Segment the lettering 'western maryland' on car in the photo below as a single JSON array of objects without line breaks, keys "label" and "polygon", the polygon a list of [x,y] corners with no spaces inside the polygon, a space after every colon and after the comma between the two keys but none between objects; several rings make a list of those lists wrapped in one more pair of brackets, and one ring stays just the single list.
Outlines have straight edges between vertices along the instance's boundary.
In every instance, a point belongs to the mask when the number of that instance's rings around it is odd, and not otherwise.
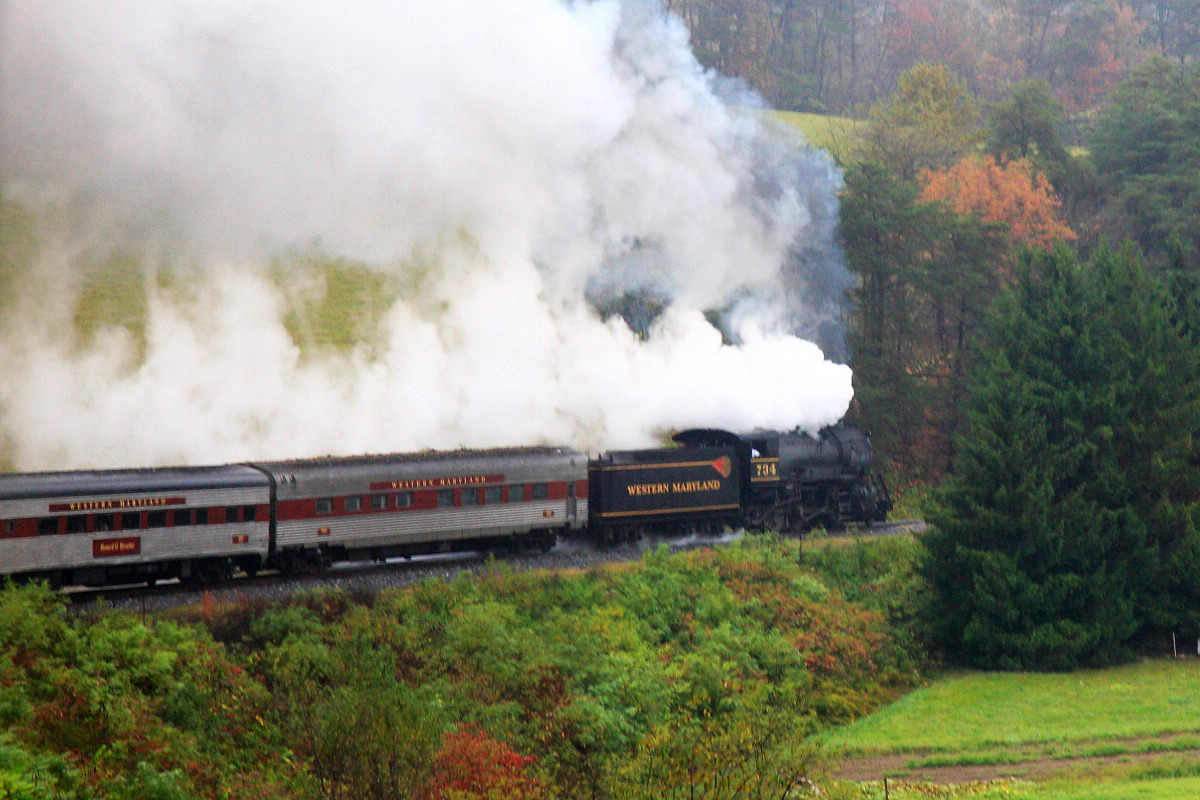
[{"label": "lettering 'western maryland' on car", "polygon": [[656,450],[613,453],[593,463],[589,476],[593,513],[600,508],[599,516],[605,519],[639,521],[665,517],[678,518],[727,510],[733,512],[738,510],[741,496],[741,478],[736,468],[736,452],[731,449],[664,448]]},{"label": "lettering 'western maryland' on car", "polygon": [[150,498],[82,501],[66,503],[50,503],[47,510],[52,513],[140,508],[164,506],[184,505],[187,499],[183,497],[154,497]]}]

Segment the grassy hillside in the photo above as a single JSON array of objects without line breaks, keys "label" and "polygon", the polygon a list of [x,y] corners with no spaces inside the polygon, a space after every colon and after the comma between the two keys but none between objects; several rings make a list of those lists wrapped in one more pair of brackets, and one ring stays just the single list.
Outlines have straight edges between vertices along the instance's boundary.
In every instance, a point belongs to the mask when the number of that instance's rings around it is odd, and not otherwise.
[{"label": "grassy hillside", "polygon": [[852,118],[784,111],[774,111],[774,116],[781,121],[799,130],[807,141],[815,147],[826,150],[841,164],[850,164],[858,158],[858,148],[856,144],[856,137],[864,122]]},{"label": "grassy hillside", "polygon": [[863,719],[822,738],[829,747],[846,754],[843,775],[873,784],[887,775],[898,785],[929,780],[976,784],[980,781],[1007,779],[1011,798],[1185,797],[1200,792],[1200,706],[1193,701],[1200,692],[1200,660],[1190,659],[1148,661],[1113,669],[1062,674],[967,674],[948,676]]}]

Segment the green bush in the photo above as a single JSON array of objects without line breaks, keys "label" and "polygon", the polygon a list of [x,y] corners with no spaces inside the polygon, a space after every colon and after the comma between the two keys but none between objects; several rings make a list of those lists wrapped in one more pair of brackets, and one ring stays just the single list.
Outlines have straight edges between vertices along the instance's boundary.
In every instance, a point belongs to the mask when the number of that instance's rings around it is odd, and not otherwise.
[{"label": "green bush", "polygon": [[264,689],[202,630],[162,620],[146,621],[129,614],[101,612],[82,619],[67,616],[65,601],[38,584],[0,590],[0,712],[9,731],[0,756],[11,791],[37,798],[42,790],[52,796],[173,798],[220,794],[240,787],[265,797],[288,796],[291,768],[274,760],[270,737],[256,722],[264,708]]}]

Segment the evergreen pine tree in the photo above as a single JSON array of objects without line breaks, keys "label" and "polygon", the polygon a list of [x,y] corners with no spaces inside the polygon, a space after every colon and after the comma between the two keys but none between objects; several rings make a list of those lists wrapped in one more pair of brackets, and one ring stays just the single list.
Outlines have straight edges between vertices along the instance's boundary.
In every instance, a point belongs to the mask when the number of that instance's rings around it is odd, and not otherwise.
[{"label": "evergreen pine tree", "polygon": [[1118,252],[1101,251],[1094,261],[1094,273],[1102,301],[1109,310],[1109,327],[1119,347],[1112,358],[1120,365],[1115,373],[1113,394],[1119,417],[1114,423],[1114,446],[1127,483],[1124,501],[1147,530],[1148,562],[1134,568],[1138,620],[1145,636],[1158,635],[1161,642],[1169,632],[1200,633],[1200,536],[1196,520],[1200,519],[1200,386],[1200,352],[1195,348],[1196,306],[1182,305],[1162,284],[1147,274],[1139,256],[1128,246]]},{"label": "evergreen pine tree", "polygon": [[855,422],[871,431],[876,450],[892,462],[902,462],[916,448],[929,402],[928,393],[911,371],[917,339],[919,301],[914,291],[916,272],[930,246],[935,208],[917,203],[917,187],[899,182],[881,165],[869,162],[848,170],[840,212],[842,241],[848,260],[861,279],[850,295],[856,309],[848,336],[855,379]]},{"label": "evergreen pine tree", "polygon": [[1200,167],[1200,64],[1187,64],[1155,58],[1135,68],[1129,78],[1113,91],[1109,102],[1100,112],[1087,140],[1092,160],[1106,190],[1107,209],[1102,213],[1101,223],[1111,240],[1132,237],[1156,264],[1166,263],[1176,242],[1186,243],[1192,268],[1200,267],[1200,183],[1195,179]]},{"label": "evergreen pine tree", "polygon": [[1059,669],[1108,663],[1128,656],[1127,644],[1138,629],[1138,580],[1131,572],[1152,562],[1145,523],[1129,501],[1135,490],[1124,462],[1130,455],[1122,426],[1135,400],[1127,386],[1132,331],[1113,325],[1101,287],[1065,249],[1030,258],[1019,272],[1019,282],[990,327],[989,345],[973,373],[969,428],[926,539],[928,555],[921,567],[933,590],[937,631],[943,648],[976,667]]}]

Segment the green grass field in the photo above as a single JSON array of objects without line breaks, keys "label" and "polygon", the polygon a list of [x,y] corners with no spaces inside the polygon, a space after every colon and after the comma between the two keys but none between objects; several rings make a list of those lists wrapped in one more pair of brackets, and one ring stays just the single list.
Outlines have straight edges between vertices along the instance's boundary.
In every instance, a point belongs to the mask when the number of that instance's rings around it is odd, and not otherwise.
[{"label": "green grass field", "polygon": [[[938,767],[1017,775],[1018,780],[1002,780],[1004,792],[995,796],[1073,800],[1148,797],[1200,797],[1200,660],[1190,659],[1149,661],[1111,669],[1060,674],[976,673],[946,676],[868,717],[825,736],[829,748],[853,760],[901,756],[892,774],[902,787],[906,779]],[[938,796],[980,796],[977,780],[958,793]],[[875,797],[876,781],[858,785],[863,797]]]},{"label": "green grass field", "polygon": [[794,112],[776,111],[772,114],[781,121],[799,130],[807,142],[815,147],[826,150],[842,165],[852,163],[856,159],[859,147],[857,143],[858,129],[865,123],[848,117],[842,117]]},{"label": "green grass field", "polygon": [[912,749],[961,751],[1008,744],[1085,741],[1200,731],[1200,660],[1186,659],[1175,661],[1148,661],[1111,669],[1059,674],[981,673],[947,677],[911,694],[878,713],[834,733],[829,742],[857,752],[893,752]]}]

